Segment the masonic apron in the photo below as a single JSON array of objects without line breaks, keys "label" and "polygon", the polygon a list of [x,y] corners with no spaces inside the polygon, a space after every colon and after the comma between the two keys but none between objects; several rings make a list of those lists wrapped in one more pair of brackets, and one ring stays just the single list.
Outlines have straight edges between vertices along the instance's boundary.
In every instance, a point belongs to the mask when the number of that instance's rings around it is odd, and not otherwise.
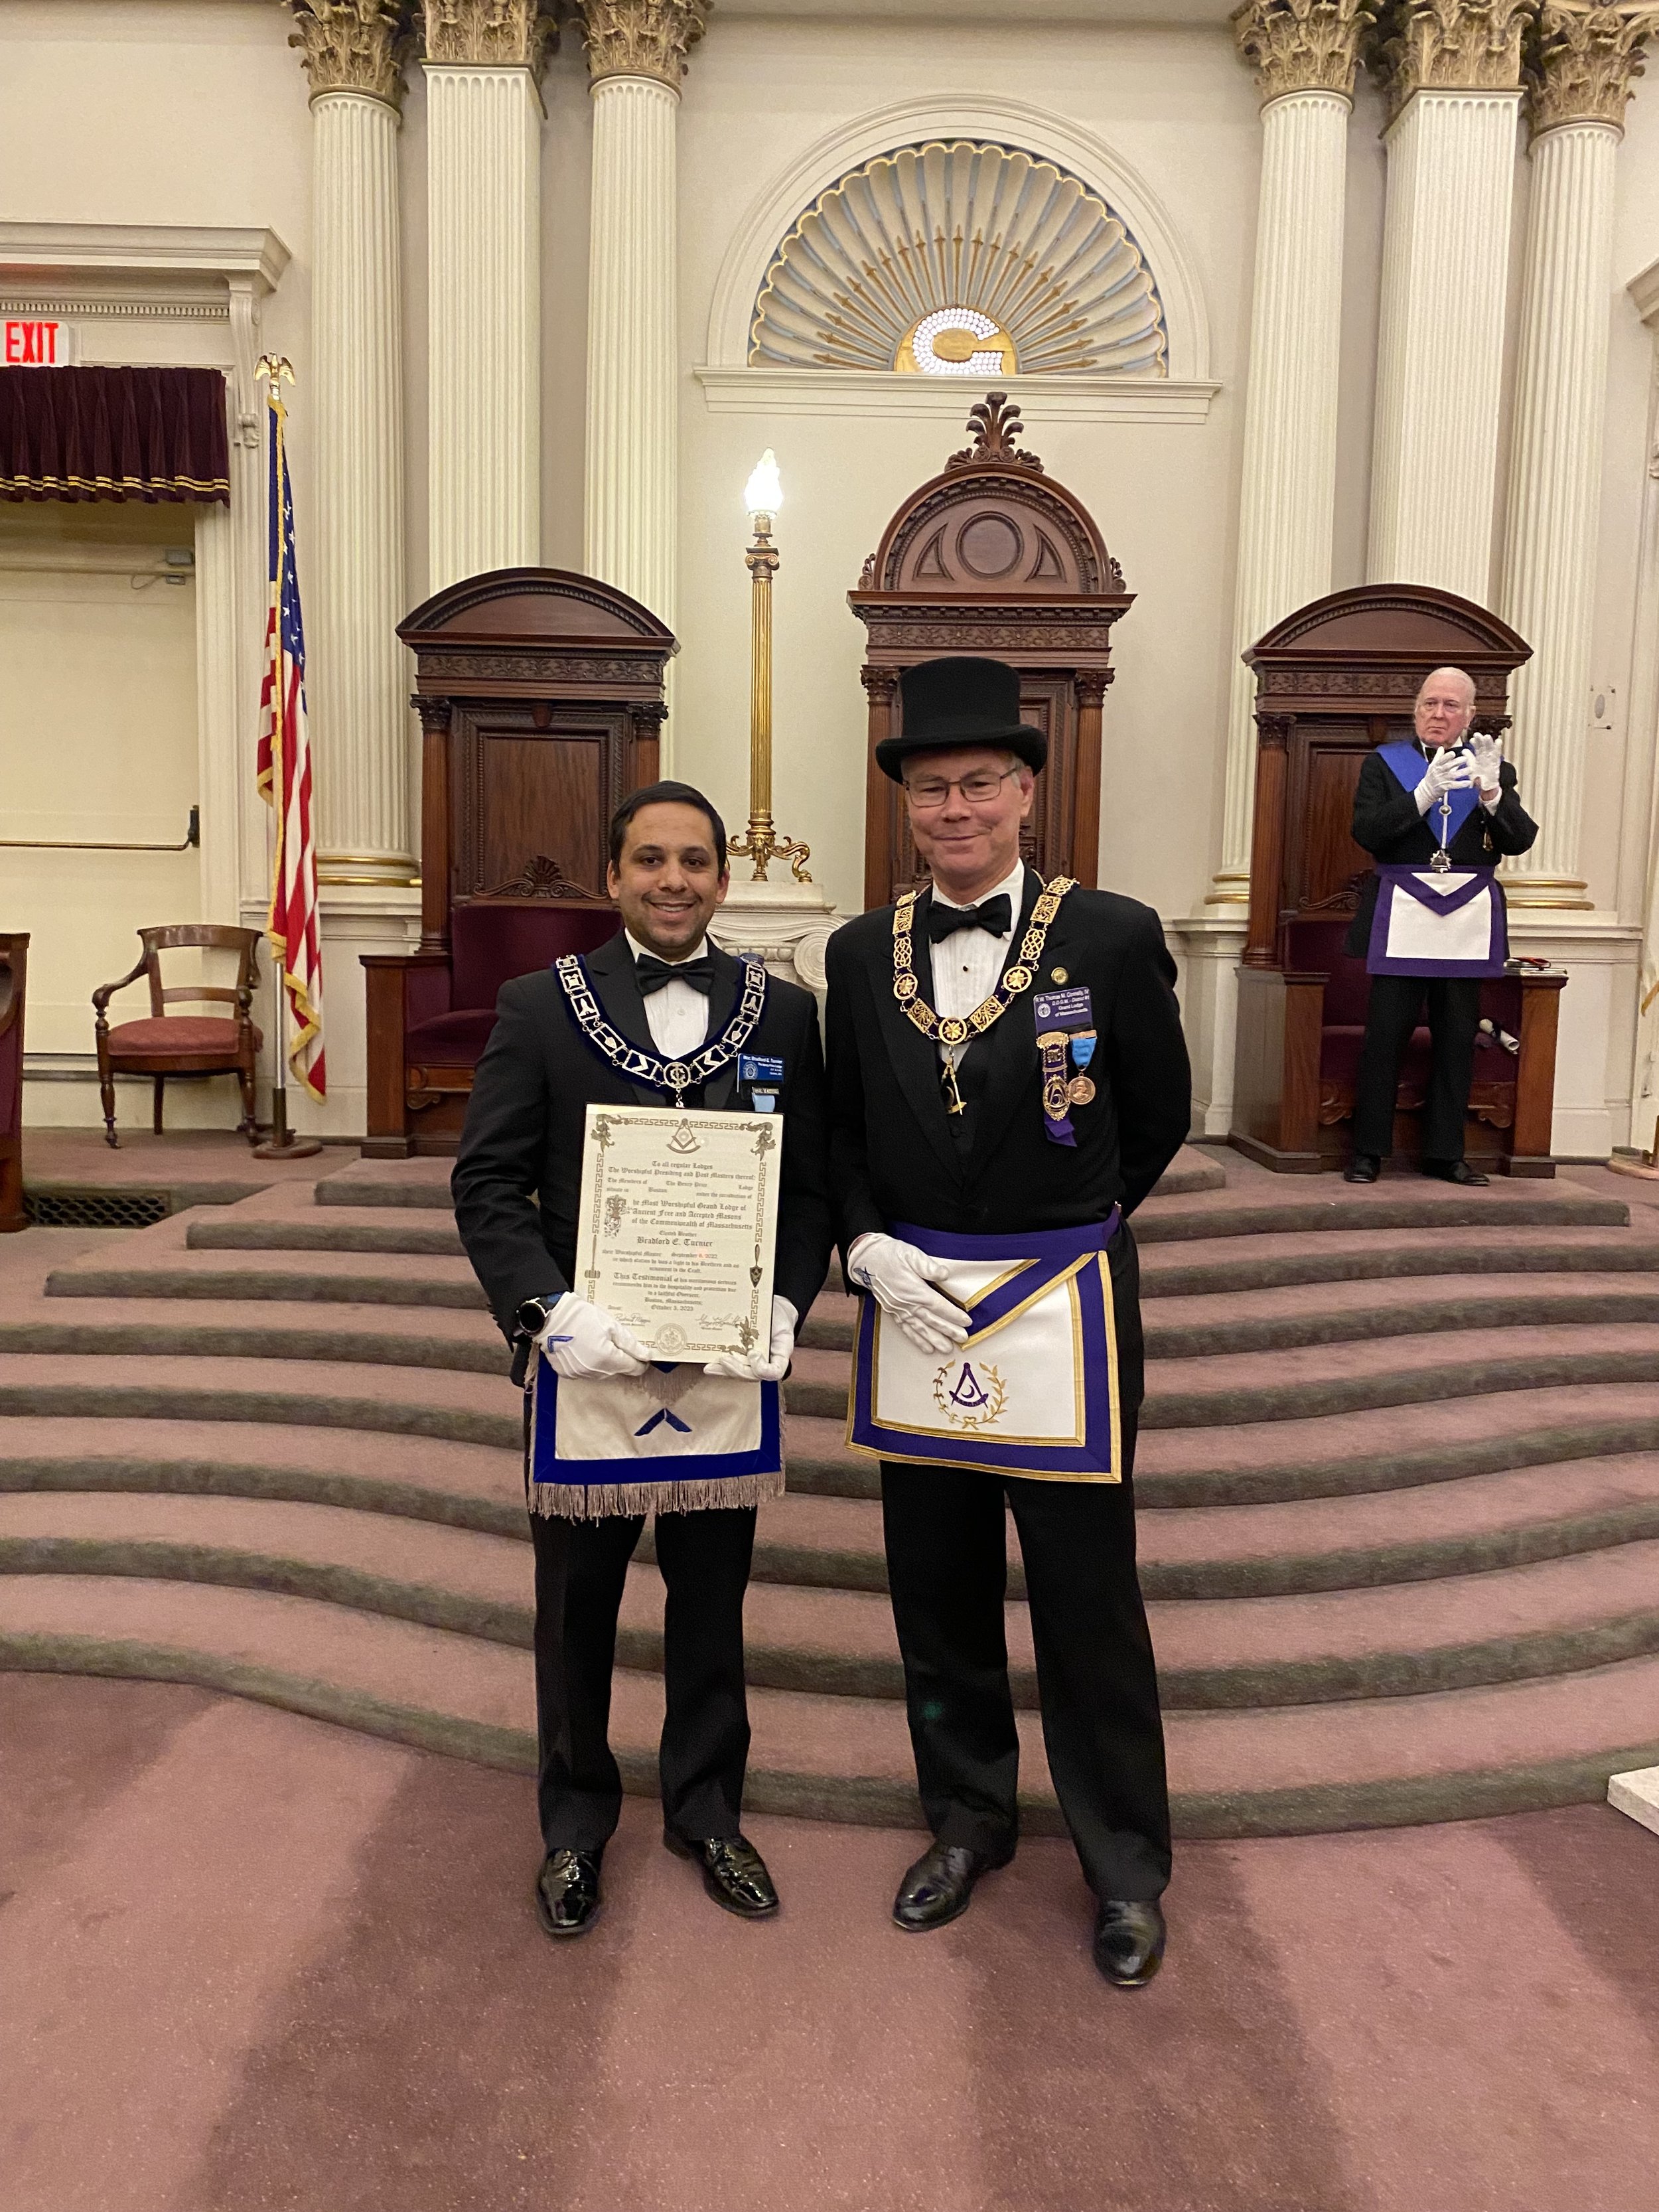
[{"label": "masonic apron", "polygon": [[[1377,891],[1367,951],[1367,972],[1373,976],[1477,979],[1503,975],[1508,953],[1504,901],[1492,866],[1453,866],[1445,849],[1479,803],[1473,789],[1448,792],[1431,810],[1440,848],[1428,866],[1376,864]],[[1379,747],[1380,757],[1404,789],[1414,794],[1427,771],[1427,764],[1414,744],[1399,741]]]}]

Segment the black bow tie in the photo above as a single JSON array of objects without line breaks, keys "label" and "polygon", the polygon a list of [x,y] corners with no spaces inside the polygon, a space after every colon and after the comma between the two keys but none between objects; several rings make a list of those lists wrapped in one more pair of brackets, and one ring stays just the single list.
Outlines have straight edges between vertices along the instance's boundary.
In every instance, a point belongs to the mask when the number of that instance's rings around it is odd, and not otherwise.
[{"label": "black bow tie", "polygon": [[925,927],[929,944],[938,942],[959,930],[979,928],[997,938],[1009,933],[1013,921],[1011,897],[1006,892],[996,894],[978,905],[963,908],[943,905],[936,900],[930,901]]},{"label": "black bow tie", "polygon": [[647,953],[641,953],[636,961],[636,979],[641,997],[648,997],[675,980],[687,983],[707,997],[711,994],[715,966],[711,957],[706,954],[680,963],[668,963]]}]

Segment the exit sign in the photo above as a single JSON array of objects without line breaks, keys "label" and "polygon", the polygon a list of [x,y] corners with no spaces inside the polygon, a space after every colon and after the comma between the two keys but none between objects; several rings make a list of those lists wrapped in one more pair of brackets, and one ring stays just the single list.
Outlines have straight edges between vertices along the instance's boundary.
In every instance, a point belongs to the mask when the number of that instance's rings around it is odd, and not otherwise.
[{"label": "exit sign", "polygon": [[75,360],[74,325],[60,320],[25,318],[6,318],[0,321],[0,362],[6,366],[46,367],[68,365]]}]

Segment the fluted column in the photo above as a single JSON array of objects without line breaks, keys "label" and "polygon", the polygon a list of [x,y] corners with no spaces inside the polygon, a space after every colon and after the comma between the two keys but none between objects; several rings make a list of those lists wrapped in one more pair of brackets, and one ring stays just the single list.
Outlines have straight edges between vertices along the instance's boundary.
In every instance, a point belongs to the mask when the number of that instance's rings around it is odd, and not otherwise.
[{"label": "fluted column", "polygon": [[1374,12],[1374,0],[1248,0],[1231,18],[1242,55],[1255,70],[1262,100],[1262,149],[1245,416],[1221,862],[1208,903],[1243,905],[1248,895],[1255,754],[1255,677],[1239,656],[1275,622],[1330,588],[1335,483],[1346,140],[1358,38]]},{"label": "fluted column", "polygon": [[540,70],[555,33],[549,0],[424,0],[428,185],[428,586],[434,590],[479,571],[538,562],[540,547]]},{"label": "fluted column", "polygon": [[702,33],[708,0],[582,0],[593,102],[586,380],[585,562],[589,572],[627,592],[672,627],[676,600],[678,407],[677,380],[676,118],[687,49]]},{"label": "fluted column", "polygon": [[1522,34],[1534,0],[1390,0],[1380,21],[1376,56],[1395,117],[1387,134],[1388,174],[1368,568],[1371,580],[1419,582],[1454,591],[1485,605],[1492,594],[1492,549]]},{"label": "fluted column", "polygon": [[313,720],[319,804],[319,876],[323,882],[409,882],[412,877],[405,670],[395,626],[406,611],[398,156],[404,64],[410,42],[409,0],[291,0],[299,27],[290,42],[301,50],[310,84],[313,130],[313,367],[309,398],[316,475],[307,695]]},{"label": "fluted column", "polygon": [[1646,40],[1659,25],[1659,5],[1590,8],[1548,1],[1528,36],[1527,58],[1532,177],[1500,608],[1534,649],[1533,660],[1513,678],[1514,752],[1524,777],[1526,803],[1540,824],[1537,844],[1507,870],[1512,902],[1582,908],[1592,905],[1578,864],[1610,312],[1615,160],[1624,112]]}]

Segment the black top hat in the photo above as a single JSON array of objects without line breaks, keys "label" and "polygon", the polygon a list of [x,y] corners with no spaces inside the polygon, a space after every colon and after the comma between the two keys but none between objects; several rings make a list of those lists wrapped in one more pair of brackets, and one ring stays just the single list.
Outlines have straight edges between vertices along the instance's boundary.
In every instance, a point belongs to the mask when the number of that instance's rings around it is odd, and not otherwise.
[{"label": "black top hat", "polygon": [[923,662],[902,672],[899,680],[903,714],[902,733],[882,739],[874,749],[877,764],[890,779],[901,781],[902,762],[924,750],[986,745],[1011,750],[1036,773],[1045,765],[1048,742],[1044,732],[1020,720],[1019,674],[1006,663],[981,656],[954,656]]}]

